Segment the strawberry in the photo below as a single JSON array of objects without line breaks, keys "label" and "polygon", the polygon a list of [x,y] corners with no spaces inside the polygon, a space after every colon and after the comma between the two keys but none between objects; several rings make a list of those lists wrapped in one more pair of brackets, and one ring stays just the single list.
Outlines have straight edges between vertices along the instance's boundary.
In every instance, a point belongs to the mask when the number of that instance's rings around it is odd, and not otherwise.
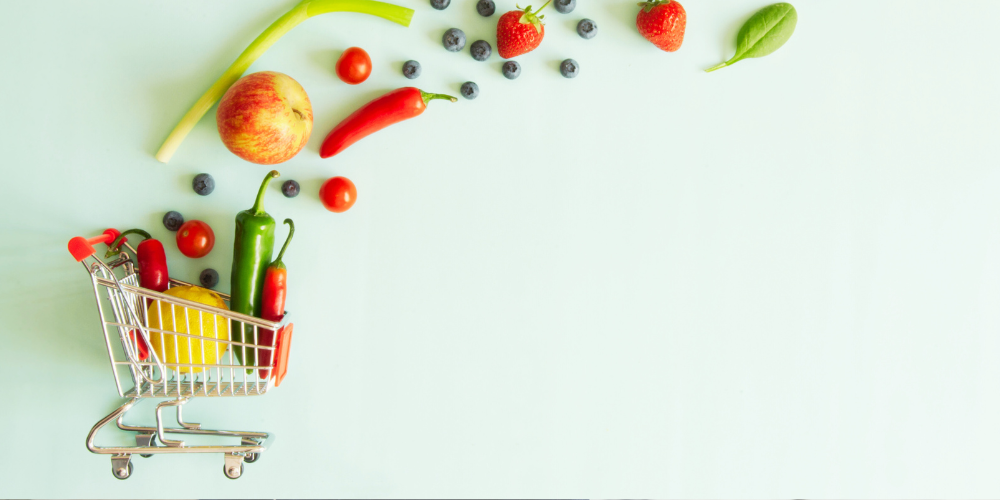
[{"label": "strawberry", "polygon": [[537,12],[532,12],[530,5],[522,10],[513,10],[501,15],[497,25],[497,47],[499,55],[503,58],[508,59],[530,52],[539,46],[544,36],[544,26],[541,21],[545,17],[536,15],[552,1],[548,0]]},{"label": "strawberry", "polygon": [[686,12],[679,2],[672,0],[651,0],[637,4],[642,8],[636,17],[636,25],[640,34],[659,48],[668,52],[677,51],[682,45],[686,24]]}]

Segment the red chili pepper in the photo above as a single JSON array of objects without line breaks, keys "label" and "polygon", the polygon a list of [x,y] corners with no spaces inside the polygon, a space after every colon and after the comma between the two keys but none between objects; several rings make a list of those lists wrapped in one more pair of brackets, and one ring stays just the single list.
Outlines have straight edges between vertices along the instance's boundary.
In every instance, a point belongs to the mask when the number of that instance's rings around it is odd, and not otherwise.
[{"label": "red chili pepper", "polygon": [[[120,234],[110,246],[105,257],[107,258],[120,253],[120,247],[125,240],[125,236],[129,234],[138,234],[145,238],[136,248],[139,279],[140,286],[152,290],[160,292],[167,290],[169,283],[169,277],[164,247],[161,242],[153,238],[146,232],[140,229],[131,229]],[[128,333],[137,347],[140,360],[146,360],[149,355],[149,350],[144,340],[135,329]]]},{"label": "red chili pepper", "polygon": [[[285,219],[284,223],[290,226],[289,234],[278,256],[266,269],[262,295],[261,318],[270,321],[281,321],[285,313],[284,309],[287,287],[287,270],[282,260],[284,254],[295,232],[294,224],[291,219]],[[274,337],[274,331],[269,329],[261,329],[259,345],[271,347]],[[271,363],[272,349],[260,349],[258,362],[262,366],[267,366]],[[259,369],[260,377],[266,380],[269,374],[268,369]]]},{"label": "red chili pepper", "polygon": [[455,102],[457,98],[447,95],[426,93],[414,87],[403,87],[390,92],[367,103],[341,122],[328,134],[320,148],[321,157],[326,158],[336,155],[357,141],[388,126],[419,115],[425,110],[428,102],[434,99],[445,99]]}]

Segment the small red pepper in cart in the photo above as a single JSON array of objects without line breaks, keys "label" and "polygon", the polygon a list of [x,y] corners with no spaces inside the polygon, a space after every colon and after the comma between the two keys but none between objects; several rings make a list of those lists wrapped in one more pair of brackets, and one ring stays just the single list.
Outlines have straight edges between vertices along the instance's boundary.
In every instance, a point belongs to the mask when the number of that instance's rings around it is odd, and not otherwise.
[{"label": "small red pepper in cart", "polygon": [[[284,223],[290,226],[288,237],[277,257],[266,269],[262,295],[262,301],[261,318],[270,321],[281,321],[285,313],[284,309],[287,287],[287,271],[282,259],[285,252],[295,232],[294,224],[291,219],[285,219]],[[262,329],[260,336],[260,345],[271,347],[274,336],[274,331],[267,329]],[[258,362],[262,366],[268,366],[271,362],[272,349],[261,349]],[[266,380],[269,374],[268,369],[259,369],[260,377]]]},{"label": "small red pepper in cart", "polygon": [[[118,235],[114,242],[110,245],[105,257],[107,258],[120,253],[120,247],[128,234],[137,234],[145,238],[136,248],[139,280],[140,286],[160,293],[168,289],[169,283],[169,277],[165,252],[163,244],[157,240],[152,238],[149,233],[140,229],[130,229]],[[145,342],[134,329],[129,335],[137,347],[140,360],[146,360],[149,355],[149,349]]]},{"label": "small red pepper in cart", "polygon": [[328,134],[320,148],[320,157],[326,158],[336,155],[357,141],[388,126],[419,115],[424,112],[429,101],[435,99],[445,99],[455,102],[456,98],[448,95],[426,93],[414,87],[405,87],[390,92],[367,103],[341,122]]}]

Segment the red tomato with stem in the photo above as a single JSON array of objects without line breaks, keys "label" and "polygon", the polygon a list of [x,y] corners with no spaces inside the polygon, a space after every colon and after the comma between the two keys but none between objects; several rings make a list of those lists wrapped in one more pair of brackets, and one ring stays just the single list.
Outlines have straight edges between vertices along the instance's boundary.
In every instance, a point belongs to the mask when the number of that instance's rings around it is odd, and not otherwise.
[{"label": "red tomato with stem", "polygon": [[331,212],[340,213],[344,212],[351,208],[356,201],[357,191],[353,182],[347,178],[338,176],[328,179],[322,186],[319,193],[320,198],[324,206]]},{"label": "red tomato with stem", "polygon": [[343,52],[336,65],[336,72],[339,78],[346,83],[353,85],[359,84],[364,81],[370,76],[372,69],[372,62],[367,52],[358,47],[350,47]]},{"label": "red tomato with stem", "polygon": [[177,231],[176,240],[178,248],[182,254],[190,258],[200,258],[210,253],[214,246],[215,240],[214,232],[207,223],[197,220],[191,220],[184,223]]}]

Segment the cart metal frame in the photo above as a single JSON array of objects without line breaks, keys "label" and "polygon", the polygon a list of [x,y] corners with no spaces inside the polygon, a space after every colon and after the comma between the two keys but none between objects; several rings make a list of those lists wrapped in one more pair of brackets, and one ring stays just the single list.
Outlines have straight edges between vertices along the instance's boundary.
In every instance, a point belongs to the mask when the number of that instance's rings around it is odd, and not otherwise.
[{"label": "cart metal frame", "polygon": [[[273,441],[273,435],[263,432],[203,429],[199,423],[184,422],[182,409],[191,399],[201,397],[233,397],[261,395],[281,383],[286,371],[292,330],[292,323],[273,322],[153,291],[139,286],[136,267],[131,256],[137,252],[126,242],[123,246],[128,250],[105,262],[96,256],[95,244],[112,242],[118,231],[110,230],[95,238],[74,237],[69,244],[70,253],[85,266],[92,283],[99,317],[118,393],[126,400],[119,407],[96,423],[87,436],[86,445],[91,453],[111,455],[112,473],[117,479],[127,479],[133,473],[132,454],[144,457],[170,453],[220,453],[224,455],[223,473],[232,480],[242,477],[244,463],[254,463]],[[156,427],[129,425],[124,422],[125,415],[141,399],[165,399],[155,407]],[[95,444],[97,434],[113,421],[120,430],[135,433],[136,446],[99,446]],[[239,444],[189,445],[182,440],[170,438],[171,434],[239,438]],[[167,407],[175,407],[177,427],[167,427],[163,411]],[[245,342],[230,340],[228,334],[237,328],[243,329]],[[148,308],[156,307],[160,324],[151,326]],[[191,285],[172,278],[169,287]],[[242,364],[234,355],[238,348],[247,364]],[[171,323],[164,326],[163,311],[168,311]],[[204,320],[209,321],[214,331],[206,329]],[[230,296],[218,293],[227,303]],[[220,321],[225,332],[219,332]]]}]

